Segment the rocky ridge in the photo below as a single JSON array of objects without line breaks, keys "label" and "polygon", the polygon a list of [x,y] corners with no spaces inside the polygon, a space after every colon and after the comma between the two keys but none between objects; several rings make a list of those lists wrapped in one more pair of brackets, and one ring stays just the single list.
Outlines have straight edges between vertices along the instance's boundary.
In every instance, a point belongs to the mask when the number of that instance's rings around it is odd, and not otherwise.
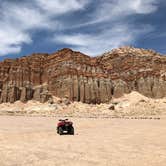
[{"label": "rocky ridge", "polygon": [[76,52],[66,48],[52,54],[34,54],[16,59],[7,59],[0,63],[0,103],[9,102],[13,103],[18,100],[25,102],[33,99],[42,102],[51,101],[53,95],[61,98],[67,98],[72,101],[80,101],[86,103],[105,103],[110,101],[114,97],[120,97],[125,93],[129,93],[134,90],[148,97],[157,98],[161,98],[166,96],[166,57],[159,54],[152,50],[148,50],[129,47],[121,47],[123,48],[115,49],[97,57],[91,57],[78,52]]}]

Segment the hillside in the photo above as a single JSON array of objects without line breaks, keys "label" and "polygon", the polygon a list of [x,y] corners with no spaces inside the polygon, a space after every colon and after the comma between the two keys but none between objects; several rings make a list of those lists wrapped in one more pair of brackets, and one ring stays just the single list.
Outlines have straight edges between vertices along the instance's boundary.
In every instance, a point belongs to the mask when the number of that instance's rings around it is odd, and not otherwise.
[{"label": "hillside", "polygon": [[0,103],[9,102],[13,103],[18,100],[25,102],[29,100],[35,100],[43,103],[49,100],[52,100],[53,95],[62,98],[67,98],[72,101],[80,101],[84,103],[105,103],[110,101],[114,97],[120,97],[124,94],[136,91],[148,97],[155,98],[162,98],[166,96],[166,56],[163,56],[151,50],[147,50],[130,47],[122,47],[103,54],[103,55],[96,57],[91,57],[78,52],[73,51],[70,49],[66,48],[52,54],[32,54],[32,55],[15,59],[7,59],[0,63]]}]

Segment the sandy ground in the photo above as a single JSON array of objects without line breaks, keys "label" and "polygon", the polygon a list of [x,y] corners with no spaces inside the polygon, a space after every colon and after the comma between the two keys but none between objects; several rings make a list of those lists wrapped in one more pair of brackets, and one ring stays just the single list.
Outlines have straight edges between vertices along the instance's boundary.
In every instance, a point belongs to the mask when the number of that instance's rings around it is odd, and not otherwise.
[{"label": "sandy ground", "polygon": [[70,119],[75,123],[75,135],[66,135],[60,136],[56,134],[56,126],[57,118],[49,117],[39,117],[5,116],[0,116],[0,166],[61,166],[65,165],[70,166],[141,166],[166,166],[166,119],[155,120],[121,119],[104,119],[100,118],[96,119],[74,118]]}]

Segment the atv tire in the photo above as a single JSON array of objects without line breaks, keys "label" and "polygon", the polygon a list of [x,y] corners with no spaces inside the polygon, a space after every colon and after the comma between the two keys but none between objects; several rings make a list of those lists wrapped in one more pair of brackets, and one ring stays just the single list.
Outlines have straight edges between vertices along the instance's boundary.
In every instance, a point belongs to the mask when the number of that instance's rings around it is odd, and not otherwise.
[{"label": "atv tire", "polygon": [[62,127],[59,127],[58,130],[59,135],[62,135],[63,134],[63,130]]},{"label": "atv tire", "polygon": [[69,134],[72,135],[74,135],[74,127],[71,127]]}]

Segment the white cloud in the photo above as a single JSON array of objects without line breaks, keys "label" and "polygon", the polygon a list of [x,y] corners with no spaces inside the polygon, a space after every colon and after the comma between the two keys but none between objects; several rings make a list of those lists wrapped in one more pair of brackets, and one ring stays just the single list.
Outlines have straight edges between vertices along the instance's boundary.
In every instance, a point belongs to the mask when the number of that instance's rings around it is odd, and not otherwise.
[{"label": "white cloud", "polygon": [[57,15],[66,13],[72,11],[76,11],[82,9],[88,4],[90,0],[62,0],[64,1],[60,0],[48,0],[50,1],[42,0],[36,0],[37,3],[40,7],[41,8],[46,11],[50,14],[55,14]]},{"label": "white cloud", "polygon": [[19,53],[21,50],[21,46],[19,45],[14,46],[10,45],[4,45],[2,44],[0,48],[1,50],[0,51],[0,55],[2,55],[14,53]]},{"label": "white cloud", "polygon": [[[58,29],[64,26],[67,29],[71,29],[71,31],[75,31],[74,27],[70,25],[69,21],[65,22],[58,16],[66,15],[70,16],[71,13],[79,10],[83,11],[93,0],[62,0],[34,0],[26,3],[22,2],[5,1],[1,2],[0,7],[1,11],[0,12],[1,16],[0,17],[0,55],[4,55],[10,53],[17,53],[21,51],[23,44],[28,44],[33,42],[33,35],[31,31],[42,29],[57,34],[57,29]],[[143,29],[133,29],[135,28],[132,24],[123,23],[123,19],[128,20],[128,16],[136,14],[149,14],[154,12],[159,8],[155,0],[98,0],[95,4],[96,9],[89,11],[88,9],[89,14],[85,13],[86,16],[81,20],[89,20],[80,24],[75,26],[75,28],[85,26],[93,32],[91,24],[101,23],[97,26],[102,28],[105,22],[110,25],[111,29],[103,29],[103,31],[90,34],[84,33],[83,32],[73,33],[72,35],[64,34],[56,36],[54,41],[58,43],[64,43],[70,45],[75,49],[94,55],[124,44],[131,44],[137,38],[138,34],[144,34],[149,31],[149,27],[146,31]],[[74,19],[74,15],[72,15],[71,19]],[[85,19],[84,19],[87,15],[89,16]]]},{"label": "white cloud", "polygon": [[[138,37],[154,30],[151,25],[143,25],[141,24],[137,26],[129,20],[129,16],[137,14],[146,15],[154,12],[158,9],[158,5],[155,0],[118,0],[101,0],[99,4],[97,5],[95,10],[90,15],[90,20],[81,24],[72,26],[71,29],[83,27],[91,27],[91,25],[97,24],[96,27],[101,27],[105,25],[105,21],[110,29],[105,28],[102,32],[98,31],[95,34],[79,33],[78,34],[74,33],[71,35],[65,34],[59,35],[55,35],[54,40],[55,41],[70,45],[73,49],[78,50],[91,55],[96,55],[100,54],[105,51],[108,51],[114,48],[125,45],[130,45],[134,43]],[[92,26],[92,30],[93,28],[96,26]]]},{"label": "white cloud", "polygon": [[118,21],[123,19],[128,16],[135,14],[149,14],[155,12],[158,8],[158,4],[160,0],[120,0],[102,0],[101,3],[98,4],[95,11],[92,13],[91,14],[91,19],[88,21],[84,23],[74,26],[72,26],[76,28],[80,27],[87,26],[94,24],[99,23],[106,21]]},{"label": "white cloud", "polygon": [[54,41],[67,44],[71,45],[82,46],[80,47],[84,46],[88,46],[87,45],[92,43],[93,40],[92,40],[90,35],[84,34],[85,35],[81,34],[74,34],[72,35],[61,35],[59,36],[55,35],[53,39],[53,41]]},{"label": "white cloud", "polygon": [[85,5],[91,0],[73,0],[67,1],[69,0],[64,0],[63,2],[59,0],[51,0],[47,1],[43,0],[36,0],[32,2],[34,3],[15,3],[7,1],[2,2],[0,5],[1,9],[0,26],[1,27],[0,32],[0,56],[10,53],[17,53],[21,51],[22,46],[24,43],[28,44],[32,42],[32,37],[31,30],[45,29],[46,30],[56,31],[61,25],[59,20],[57,19],[52,19],[56,16],[58,16],[65,13],[71,12],[82,9],[86,6]]},{"label": "white cloud", "polygon": [[148,26],[139,27],[139,29],[135,27],[130,27],[130,25],[124,23],[124,24],[117,25],[111,28],[112,29],[105,30],[97,34],[86,34],[60,35],[59,36],[57,35],[54,36],[54,41],[60,42],[71,46],[74,50],[82,51],[82,52],[93,56],[98,55],[104,52],[104,51],[108,51],[114,48],[133,43],[139,35],[142,35],[152,31],[153,29],[152,27],[147,25]]},{"label": "white cloud", "polygon": [[132,10],[136,13],[141,14],[148,14],[154,12],[158,9],[157,1],[155,0],[145,0],[147,1],[141,0],[130,1],[132,0],[128,1],[130,2],[130,6],[131,10]]},{"label": "white cloud", "polygon": [[21,47],[23,43],[27,43],[28,44],[32,42],[32,41],[29,35],[26,33],[22,31],[18,28],[10,26],[8,25],[10,24],[6,24],[3,22],[2,24],[0,21],[0,28],[1,26],[0,33],[0,55],[2,55],[10,53],[17,53],[21,51]]},{"label": "white cloud", "polygon": [[6,19],[8,22],[8,24],[11,24],[22,30],[27,30],[37,28],[49,28],[49,27],[51,24],[51,22],[47,16],[48,15],[43,15],[40,11],[40,10],[34,8],[18,5],[8,5],[8,6],[6,9],[4,6],[3,17],[4,23]]},{"label": "white cloud", "polygon": [[50,25],[50,21],[37,10],[28,6],[26,6],[23,4],[14,4],[6,2],[1,4],[1,12],[3,17],[0,18],[0,28],[1,26],[0,33],[0,56],[2,56],[10,53],[19,53],[21,50],[23,44],[28,44],[32,42],[32,38],[30,33],[29,30],[37,28],[46,28]]},{"label": "white cloud", "polygon": [[[5,43],[3,44],[9,44],[7,43],[11,44],[15,44],[16,45],[20,43],[25,42],[30,43],[31,41],[31,40],[28,34],[27,34],[23,32],[22,33],[18,30],[10,27],[4,26],[3,29],[0,29],[0,36],[1,42]],[[7,36],[9,37],[6,37]]]}]

